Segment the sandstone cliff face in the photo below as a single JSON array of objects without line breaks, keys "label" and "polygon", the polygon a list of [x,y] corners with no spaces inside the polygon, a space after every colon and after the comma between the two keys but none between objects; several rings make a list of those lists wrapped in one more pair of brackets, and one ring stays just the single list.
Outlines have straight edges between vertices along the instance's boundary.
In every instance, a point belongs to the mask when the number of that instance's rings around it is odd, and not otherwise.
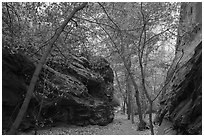
[{"label": "sandstone cliff face", "polygon": [[[93,57],[90,61],[84,57],[80,57],[72,56],[72,61],[52,60],[47,62],[47,66],[44,67],[39,77],[32,100],[31,101],[25,117],[20,127],[22,130],[34,127],[35,126],[41,127],[54,124],[57,122],[61,122],[69,124],[73,124],[83,126],[90,124],[105,125],[113,121],[114,116],[113,101],[113,80],[114,75],[109,63],[103,57]],[[8,129],[11,125],[16,116],[23,101],[29,84],[35,68],[35,65],[26,56],[19,53],[12,54],[7,50],[3,50],[3,67],[2,71],[3,77],[2,95],[3,105],[3,119],[3,129]]]},{"label": "sandstone cliff face", "polygon": [[166,82],[166,87],[163,92],[163,98],[161,101],[161,108],[158,115],[158,123],[161,125],[157,134],[202,134],[202,3],[182,3],[181,8],[181,13],[180,24],[178,32],[180,36],[177,40],[176,51],[175,58],[172,65],[168,71]]}]

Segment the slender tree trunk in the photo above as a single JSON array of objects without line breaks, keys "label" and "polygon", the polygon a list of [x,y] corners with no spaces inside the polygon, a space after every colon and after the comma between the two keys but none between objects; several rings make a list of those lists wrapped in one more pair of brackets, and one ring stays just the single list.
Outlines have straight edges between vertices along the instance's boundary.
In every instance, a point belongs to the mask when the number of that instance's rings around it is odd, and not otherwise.
[{"label": "slender tree trunk", "polygon": [[127,97],[127,108],[128,120],[130,120],[131,114],[131,97],[130,84],[129,76],[127,74],[126,77],[126,83]]},{"label": "slender tree trunk", "polygon": [[146,124],[143,119],[142,116],[141,106],[139,98],[139,94],[138,87],[134,78],[134,77],[131,72],[130,67],[128,67],[128,65],[124,57],[123,56],[124,65],[129,76],[134,88],[135,92],[136,101],[138,108],[139,121],[140,121],[138,126],[138,130],[143,130],[145,128]]},{"label": "slender tree trunk", "polygon": [[145,92],[145,94],[148,100],[149,104],[149,110],[148,108],[149,114],[149,122],[150,126],[151,134],[154,135],[154,133],[152,121],[152,106],[153,102],[150,97],[145,86],[144,76],[142,76],[142,80],[143,82],[142,83],[143,89]]},{"label": "slender tree trunk", "polygon": [[69,21],[71,20],[75,13],[84,8],[87,4],[88,3],[84,3],[79,6],[73,9],[73,11],[71,13],[55,33],[53,37],[48,41],[48,45],[47,50],[43,55],[40,61],[39,62],[38,66],[36,68],[34,73],[27,91],[26,96],[23,103],[15,120],[8,133],[9,134],[11,135],[16,134],[16,130],[17,130],[26,112],[31,98],[35,87],[36,81],[37,83],[38,77],[39,75],[43,65],[46,61],[46,59],[51,51],[53,46],[55,42],[58,38]]},{"label": "slender tree trunk", "polygon": [[[115,75],[115,77],[119,90],[119,91],[122,95],[122,90],[120,82],[116,71],[114,71]],[[125,97],[123,97],[124,101],[122,108],[123,108],[123,112],[125,115]],[[126,96],[125,94],[124,96]]]},{"label": "slender tree trunk", "polygon": [[126,92],[125,103],[124,101],[125,105],[125,114],[127,114],[128,105],[127,98],[127,94]]},{"label": "slender tree trunk", "polygon": [[141,106],[139,99],[139,94],[138,90],[136,86],[137,86],[136,83],[133,83],[133,84],[135,88],[135,92],[136,102],[138,107],[138,111],[139,121],[140,121],[138,126],[138,130],[143,130],[145,128],[146,124],[143,119],[142,115]]},{"label": "slender tree trunk", "polygon": [[[130,97],[128,97],[128,106],[127,110],[128,120],[130,120],[131,116],[131,106]],[[129,96],[129,95],[128,94],[128,96]]]},{"label": "slender tree trunk", "polygon": [[141,100],[141,106],[143,117],[145,120],[145,115],[146,105],[145,98],[146,100],[145,96],[146,95],[141,92],[141,96],[140,94]]},{"label": "slender tree trunk", "polygon": [[122,111],[124,115],[125,114],[125,110],[126,106],[125,108],[126,103],[125,102],[125,98],[122,99],[124,99],[123,104],[123,105],[122,109],[123,107]]},{"label": "slender tree trunk", "polygon": [[153,104],[152,106],[153,102],[152,101],[148,102],[150,103],[150,107],[149,112],[150,110],[149,116],[149,120],[150,126],[151,134],[154,135],[154,129],[152,119],[152,108]]},{"label": "slender tree trunk", "polygon": [[139,56],[139,61],[141,73],[142,79],[142,83],[143,91],[144,91],[149,103],[149,122],[150,126],[151,134],[154,135],[154,133],[152,121],[152,106],[153,102],[150,97],[147,91],[145,83],[145,77],[144,70],[142,62],[142,56]]},{"label": "slender tree trunk", "polygon": [[127,99],[126,92],[124,96],[123,94],[123,112],[122,110],[123,114],[126,114],[127,104]]},{"label": "slender tree trunk", "polygon": [[142,116],[141,105],[139,99],[139,94],[138,87],[135,80],[134,81],[134,77],[131,72],[130,68],[126,67],[129,66],[126,64],[128,63],[124,61],[124,64],[129,76],[130,76],[130,78],[134,87],[135,93],[136,101],[138,108],[139,121],[140,121],[138,126],[138,130],[143,130],[145,128],[146,124],[143,119]]},{"label": "slender tree trunk", "polygon": [[149,114],[149,122],[150,126],[151,134],[154,135],[154,133],[152,121],[152,106],[153,102],[150,97],[145,86],[144,75],[143,73],[142,75],[142,83],[143,89],[145,92],[145,94],[148,100],[149,104],[149,110],[148,108]]},{"label": "slender tree trunk", "polygon": [[121,84],[120,84],[118,76],[116,71],[114,71],[116,80],[120,93],[122,93],[122,91]]},{"label": "slender tree trunk", "polygon": [[124,63],[126,70],[126,85],[128,96],[128,120],[130,120],[130,117],[133,124],[134,123],[134,119],[133,104],[132,93],[132,89],[131,87],[132,83],[131,83],[132,81],[130,77],[128,69],[129,71],[131,67],[131,57],[129,56],[126,57],[122,59],[124,59]]},{"label": "slender tree trunk", "polygon": [[[146,39],[146,23],[144,23],[143,26],[143,31],[141,33],[139,43],[138,50],[138,54],[140,69],[141,70],[142,82],[143,91],[144,91],[147,98],[150,106],[149,108],[150,110],[149,109],[150,113],[149,118],[150,124],[151,134],[154,135],[152,120],[152,104],[153,102],[150,97],[147,91],[145,83],[145,77],[144,72],[146,71],[144,71],[147,64],[147,62],[144,62],[145,64],[145,66],[143,66],[143,62],[142,63],[143,56],[145,49],[146,43],[145,45]],[[143,20],[144,22],[145,20],[145,19],[142,8],[142,2],[141,4],[141,12]],[[142,41],[142,37],[144,42],[141,44]],[[143,38],[143,33],[144,33],[144,37]]]},{"label": "slender tree trunk", "polygon": [[133,125],[134,123],[134,107],[133,98],[132,89],[131,92],[131,119]]},{"label": "slender tree trunk", "polygon": [[130,68],[128,68],[128,65],[124,57],[120,56],[123,58],[124,65],[129,76],[133,85],[135,91],[136,103],[138,107],[138,109],[139,121],[140,121],[138,125],[138,130],[142,130],[145,129],[146,124],[143,119],[142,116],[141,103],[140,105],[139,94],[138,87],[134,78],[134,77],[131,72]]}]

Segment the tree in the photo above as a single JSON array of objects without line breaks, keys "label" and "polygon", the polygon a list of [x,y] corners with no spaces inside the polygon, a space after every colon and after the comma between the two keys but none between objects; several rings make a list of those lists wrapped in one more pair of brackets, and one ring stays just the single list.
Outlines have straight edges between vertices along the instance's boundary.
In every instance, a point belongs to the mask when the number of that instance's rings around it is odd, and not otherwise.
[{"label": "tree", "polygon": [[[139,3],[128,3],[124,6],[120,4],[111,4],[113,3],[105,5],[110,8],[106,8],[102,7],[106,16],[107,16],[107,21],[103,17],[104,24],[97,23],[101,25],[105,24],[103,29],[111,40],[114,46],[118,52],[124,63],[125,69],[130,70],[128,67],[126,58],[128,54],[123,55],[128,46],[123,45],[129,45],[133,44],[132,48],[130,48],[135,55],[138,56],[138,67],[140,68],[142,88],[147,98],[150,103],[150,106],[153,106],[151,100],[146,88],[146,82],[147,78],[145,73],[147,72],[146,69],[149,66],[147,62],[150,58],[148,56],[158,49],[158,41],[165,41],[166,37],[171,38],[172,36],[169,31],[175,31],[177,27],[177,22],[174,20],[177,18],[175,13],[177,9],[177,4],[165,3],[144,3],[145,6],[143,6]],[[137,84],[133,82],[133,84],[136,90],[136,96],[139,101]],[[111,29],[106,29],[108,25],[107,24],[114,25],[111,28],[115,27],[112,32]],[[154,31],[158,28],[158,24],[162,26],[159,33]],[[153,127],[151,123],[151,117],[150,120],[150,126],[153,135]],[[129,26],[133,27],[135,29],[128,29]],[[132,75],[132,79],[134,82],[134,75],[130,73]],[[133,22],[137,19],[140,21]],[[139,13],[135,12],[136,11],[140,11]],[[164,12],[166,14],[160,14]],[[135,10],[133,12],[133,7]],[[111,9],[107,11],[106,9]],[[140,111],[140,106],[138,110]],[[116,41],[115,43],[112,41]],[[138,17],[135,19],[133,18]],[[154,100],[157,98],[153,99]]]},{"label": "tree", "polygon": [[[85,20],[96,24],[105,32],[105,36],[101,35],[101,38],[107,41],[106,44],[110,40],[114,47],[120,58],[124,64],[124,69],[129,70],[127,63],[128,61],[127,56],[132,56],[133,53],[140,56],[136,49],[140,49],[141,52],[142,50],[144,40],[143,33],[144,31],[142,14],[138,14],[136,11],[141,11],[141,6],[137,3],[127,3],[122,5],[118,3],[99,3],[99,8],[100,6],[103,11],[97,10],[96,17],[99,13],[99,18],[89,17],[94,20]],[[169,14],[170,10],[165,10],[169,7],[168,3],[160,4],[154,3],[146,4],[145,9],[145,20],[148,20],[145,32],[148,33],[146,37],[151,38],[144,44],[149,45],[156,45],[160,37],[158,37],[164,34],[168,35],[164,32],[169,31],[170,27],[168,30],[161,31],[161,33],[154,35],[156,33],[152,30],[156,28],[159,22],[162,26],[167,26],[171,23],[161,23],[167,21],[172,21],[169,15],[167,20],[164,15],[158,14],[164,11]],[[149,59],[147,55],[158,48],[151,46],[147,48],[143,48],[146,52],[144,55],[144,61]],[[137,84],[133,82],[136,93],[137,100],[139,100],[138,88]],[[131,74],[133,70],[125,72],[132,75],[131,81],[135,81],[134,79],[135,75]],[[126,52],[129,47],[131,51]],[[171,29],[174,29],[174,26],[172,25]],[[135,8],[135,12],[131,9]],[[135,29],[127,29],[131,27]],[[132,57],[128,59],[132,61]],[[139,112],[141,108],[139,104]],[[131,44],[134,45],[135,46],[131,46]],[[162,20],[158,20],[162,18]],[[134,21],[137,19],[138,21]],[[137,65],[140,67],[141,65]],[[141,102],[137,102],[137,104],[139,103]],[[139,117],[141,114],[139,113]],[[150,31],[148,30],[153,29]],[[143,83],[144,85],[144,82],[140,82]],[[142,57],[143,60],[143,54]],[[141,58],[140,63],[141,64]],[[147,49],[147,53],[146,50]],[[138,62],[139,63],[139,59]]]},{"label": "tree", "polygon": [[[133,107],[132,102],[135,97],[138,108],[139,120],[144,122],[142,115],[146,110],[145,103],[148,102],[151,110],[157,102],[160,91],[168,68],[172,61],[174,52],[170,43],[175,41],[178,20],[176,19],[178,10],[177,3],[136,3],[89,3],[89,7],[81,14],[75,14],[71,19],[57,39],[54,43],[56,48],[52,50],[48,59],[58,61],[63,59],[67,60],[71,54],[89,56],[89,54],[105,56],[110,63],[115,72],[115,84],[116,94],[120,96],[124,102],[123,107],[125,111],[125,105],[130,106],[129,118],[135,119],[131,108]],[[69,13],[78,3],[39,3],[24,2],[22,3],[4,3],[2,8],[3,14],[2,18],[3,22],[2,29],[4,45],[10,45],[11,48],[17,51],[23,50],[27,54],[31,56],[35,59],[40,60],[47,49],[46,45],[51,42],[49,40],[66,18],[66,12]],[[135,96],[131,94],[130,91],[134,92]],[[151,120],[150,122],[150,126],[152,130]],[[125,82],[127,86],[127,90],[126,90]],[[169,51],[166,50],[168,46]]]},{"label": "tree", "polygon": [[[145,128],[145,123],[142,118],[141,105],[140,106],[139,96],[138,87],[135,81],[130,69],[131,65],[130,66],[129,60],[126,59],[125,54],[127,51],[124,50],[127,49],[124,45],[126,45],[124,40],[124,36],[121,34],[123,34],[120,28],[110,17],[107,12],[105,8],[100,4],[100,5],[104,11],[108,18],[114,25],[115,26],[118,33],[118,35],[121,41],[122,42],[118,45],[122,46],[119,48],[116,43],[115,43],[107,32],[103,29],[109,37],[111,40],[118,53],[124,64],[124,66],[130,79],[133,84],[134,89],[136,93],[136,100],[138,107],[139,121],[140,119],[139,128],[137,129],[142,130]],[[129,102],[131,103],[131,98]],[[130,108],[131,110],[131,106],[129,106]],[[125,46],[127,47],[130,45]]]},{"label": "tree", "polygon": [[53,37],[49,40],[47,45],[48,45],[46,52],[43,55],[37,66],[32,78],[29,86],[28,89],[24,102],[21,107],[15,121],[9,131],[8,134],[15,134],[15,133],[19,126],[27,109],[29,103],[32,96],[33,91],[38,78],[38,76],[45,62],[47,57],[52,49],[53,46],[55,42],[58,38],[62,32],[69,21],[71,20],[75,13],[84,8],[87,4],[88,3],[84,3],[75,8],[73,10],[67,18],[55,33]]},{"label": "tree", "polygon": [[[163,33],[167,32],[165,31],[170,29],[172,28],[167,28],[167,29],[161,32],[160,33],[153,36],[148,39],[147,39],[149,34],[148,34],[150,30],[149,27],[150,27],[149,22],[150,19],[151,21],[151,18],[147,18],[150,16],[150,13],[146,13],[146,9],[143,9],[143,3],[141,3],[141,7],[140,11],[142,16],[142,26],[143,28],[140,35],[138,44],[137,48],[138,47],[137,53],[139,61],[140,70],[141,74],[142,87],[147,99],[149,103],[149,110],[148,108],[149,114],[149,120],[151,132],[151,134],[154,134],[153,126],[152,121],[152,111],[153,101],[156,99],[152,100],[150,95],[149,94],[147,90],[146,83],[145,69],[146,69],[147,62],[146,58],[147,59],[149,53],[147,52],[150,52],[145,49],[148,48],[146,49],[150,48],[146,46],[149,46],[147,45],[148,43],[151,39],[160,35]],[[153,23],[157,22],[157,20],[154,20]],[[162,19],[161,17],[158,19]],[[150,24],[152,25],[151,22]]]}]

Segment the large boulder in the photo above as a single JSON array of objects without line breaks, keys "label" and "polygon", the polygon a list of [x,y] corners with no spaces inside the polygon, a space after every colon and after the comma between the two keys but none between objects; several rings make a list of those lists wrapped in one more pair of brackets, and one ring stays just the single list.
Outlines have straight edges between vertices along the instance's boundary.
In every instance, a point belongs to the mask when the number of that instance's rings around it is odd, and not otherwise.
[{"label": "large boulder", "polygon": [[29,78],[33,73],[34,68],[35,70],[35,65],[29,60],[26,57],[21,54],[14,54],[3,48],[2,53],[2,111],[2,125],[3,129],[5,128],[9,128],[15,118],[22,103],[24,99],[25,94],[27,90],[27,87],[29,83]]},{"label": "large boulder", "polygon": [[[109,63],[102,57],[93,57],[89,60],[82,56],[74,56],[73,54],[70,60],[58,60],[56,59],[47,61],[47,65],[44,65],[42,72],[41,72],[31,101],[24,119],[21,125],[21,129],[25,129],[36,126],[43,126],[55,124],[57,122],[64,122],[68,124],[73,124],[83,126],[90,124],[106,125],[112,121],[114,117],[113,80],[114,75]],[[34,63],[24,55],[17,53],[12,53],[7,50],[3,49],[3,67],[2,71],[3,77],[2,95],[3,105],[3,129],[8,129],[14,120],[24,99],[26,92],[35,68]]]},{"label": "large boulder", "polygon": [[163,95],[161,101],[161,107],[157,115],[155,122],[159,124],[160,126],[157,134],[202,134],[202,30],[202,3],[182,3],[181,10],[181,16],[180,21],[179,34],[184,37],[178,38],[176,49],[176,55],[174,60],[168,72],[166,82],[166,87],[163,91]]}]

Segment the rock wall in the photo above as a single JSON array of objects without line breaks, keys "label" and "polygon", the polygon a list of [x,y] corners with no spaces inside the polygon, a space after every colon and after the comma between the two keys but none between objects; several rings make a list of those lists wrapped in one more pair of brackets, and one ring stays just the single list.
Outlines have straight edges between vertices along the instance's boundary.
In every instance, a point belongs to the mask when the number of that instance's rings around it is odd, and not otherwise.
[{"label": "rock wall", "polygon": [[168,71],[166,82],[166,87],[163,93],[163,97],[160,104],[161,105],[156,121],[160,126],[157,134],[202,134],[202,3],[196,2],[198,3],[182,3],[181,6],[180,25],[177,33],[181,36],[177,38],[176,53],[173,63]]},{"label": "rock wall", "polygon": [[[20,129],[23,130],[35,127],[42,127],[50,125],[53,125],[58,122],[63,122],[69,124],[73,124],[83,126],[90,124],[105,125],[113,121],[114,115],[114,104],[113,91],[114,93],[113,83],[114,75],[109,63],[103,57],[93,57],[89,60],[81,56],[79,57],[72,55],[71,60],[49,60],[43,69],[40,75],[31,101],[24,119],[21,125]],[[23,101],[31,78],[35,69],[34,63],[25,56],[19,53],[12,53],[7,50],[3,49],[2,61],[3,60],[2,66],[3,66],[2,72],[3,76],[2,83],[3,117],[3,129],[8,129],[14,120]]]}]

